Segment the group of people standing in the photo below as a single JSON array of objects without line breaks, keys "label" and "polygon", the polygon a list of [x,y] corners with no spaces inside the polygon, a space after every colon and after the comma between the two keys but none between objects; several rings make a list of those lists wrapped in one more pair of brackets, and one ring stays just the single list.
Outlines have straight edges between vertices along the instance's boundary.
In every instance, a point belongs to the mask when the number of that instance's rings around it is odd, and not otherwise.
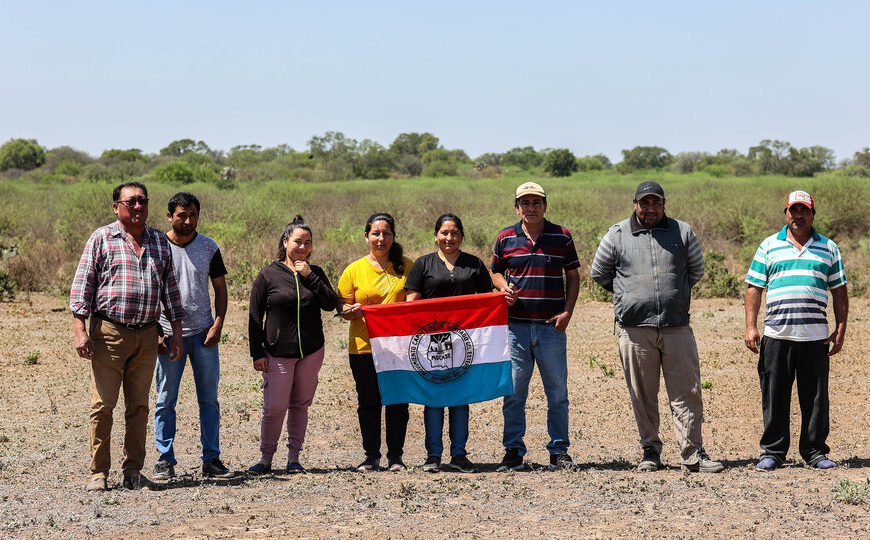
[{"label": "group of people standing", "polygon": [[[253,474],[269,473],[286,418],[288,443],[286,473],[306,472],[299,459],[324,356],[323,311],[350,320],[348,354],[358,398],[358,415],[364,458],[357,468],[361,472],[381,469],[381,424],[384,417],[387,470],[404,471],[403,453],[409,414],[408,404],[382,405],[372,351],[363,315],[362,306],[501,291],[508,306],[508,332],[514,393],[503,399],[503,455],[498,471],[525,469],[526,402],[534,366],[538,366],[546,397],[549,469],[571,469],[566,332],[580,288],[579,261],[570,231],[545,219],[547,196],[540,184],[525,181],[515,192],[514,208],[520,220],[498,233],[489,270],[481,259],[462,251],[463,220],[451,213],[440,215],[433,229],[437,251],[411,261],[396,240],[396,222],[389,213],[373,213],[364,225],[368,254],[345,267],[335,291],[323,270],[311,262],[312,228],[298,215],[281,231],[275,261],[262,269],[251,287],[248,328],[253,369],[262,372],[263,405],[259,461],[247,470]],[[234,475],[220,460],[217,388],[219,377],[218,345],[227,308],[226,269],[216,242],[196,232],[201,202],[191,193],[178,193],[169,202],[167,216],[171,229],[165,235],[145,225],[149,201],[146,186],[133,181],[116,187],[112,197],[117,221],[94,231],[86,245],[71,288],[76,350],[92,366],[91,457],[89,491],[107,490],[112,412],[123,387],[126,411],[122,487],[133,489],[153,484],[143,474],[150,381],[156,370],[155,442],[159,455],[152,479],[174,477],[175,404],[186,359],[190,359],[199,405],[203,476],[228,478]],[[591,278],[613,293],[619,352],[643,450],[638,470],[651,471],[662,468],[658,404],[659,377],[664,376],[682,468],[690,472],[720,472],[724,467],[705,453],[702,437],[703,410],[698,349],[689,322],[690,289],[702,279],[705,269],[701,246],[689,224],[666,216],[664,191],[657,182],[640,183],[633,197],[634,213],[608,230],[591,262]],[[758,354],[764,427],[758,470],[770,471],[783,464],[789,445],[789,401],[795,376],[803,415],[799,452],[810,466],[823,469],[837,466],[828,457],[828,358],[842,348],[848,312],[845,275],[836,244],[813,229],[814,200],[804,191],[790,193],[785,209],[786,227],[760,244],[747,277],[745,346]],[[447,408],[450,460],[443,460],[444,408],[424,407],[426,472],[478,470],[467,454],[470,408],[467,404]],[[757,331],[757,317],[764,288],[768,290],[764,338]],[[832,291],[837,329],[827,334],[827,289]],[[213,315],[208,283],[215,291]]]}]

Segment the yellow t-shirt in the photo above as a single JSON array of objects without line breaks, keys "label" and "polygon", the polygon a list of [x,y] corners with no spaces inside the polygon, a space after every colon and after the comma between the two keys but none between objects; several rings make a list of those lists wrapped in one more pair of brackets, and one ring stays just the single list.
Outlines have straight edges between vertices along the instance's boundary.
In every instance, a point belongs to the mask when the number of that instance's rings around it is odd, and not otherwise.
[{"label": "yellow t-shirt", "polygon": [[[373,266],[366,256],[347,266],[340,278],[338,286],[338,294],[346,304],[358,303],[362,305],[385,304],[405,301],[405,282],[413,263],[412,259],[404,258],[404,271],[402,275],[397,274],[390,262],[384,271],[379,270]],[[364,318],[350,321],[348,350],[350,354],[359,354],[372,353]]]}]

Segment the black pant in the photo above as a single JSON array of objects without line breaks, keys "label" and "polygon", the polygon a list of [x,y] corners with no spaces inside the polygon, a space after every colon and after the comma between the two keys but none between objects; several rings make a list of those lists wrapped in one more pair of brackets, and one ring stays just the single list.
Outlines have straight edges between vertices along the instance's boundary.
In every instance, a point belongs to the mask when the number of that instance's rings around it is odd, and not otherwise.
[{"label": "black pant", "polygon": [[[381,458],[381,398],[372,354],[349,354],[350,365],[355,382],[358,396],[358,416],[364,451],[367,458]],[[409,416],[409,408],[407,403],[389,405],[385,407],[385,426],[387,450],[387,459],[391,462],[401,460]]]},{"label": "black pant", "polygon": [[829,432],[829,400],[828,391],[829,369],[828,345],[821,341],[799,342],[765,337],[761,341],[758,369],[761,388],[764,429],[760,443],[763,457],[772,457],[781,462],[785,459],[790,443],[790,407],[792,386],[796,378],[801,415],[801,429],[799,443],[799,451],[802,458],[811,465],[822,459],[830,450],[825,442]]}]

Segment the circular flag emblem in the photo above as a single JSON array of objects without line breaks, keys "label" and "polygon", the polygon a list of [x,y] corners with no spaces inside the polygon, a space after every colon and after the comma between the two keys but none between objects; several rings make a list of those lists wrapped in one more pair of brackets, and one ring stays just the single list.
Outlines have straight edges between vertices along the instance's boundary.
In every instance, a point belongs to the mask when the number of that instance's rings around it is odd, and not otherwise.
[{"label": "circular flag emblem", "polygon": [[472,341],[467,331],[452,322],[433,322],[424,326],[413,335],[409,347],[409,356],[411,363],[417,372],[429,382],[440,384],[455,380],[463,376],[473,363],[474,349]]}]

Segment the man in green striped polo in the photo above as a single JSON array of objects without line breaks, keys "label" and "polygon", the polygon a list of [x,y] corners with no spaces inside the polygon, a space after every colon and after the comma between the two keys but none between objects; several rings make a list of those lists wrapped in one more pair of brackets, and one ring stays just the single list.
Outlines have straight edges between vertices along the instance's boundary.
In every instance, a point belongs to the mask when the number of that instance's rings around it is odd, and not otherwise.
[{"label": "man in green striped polo", "polygon": [[[845,272],[838,247],[833,241],[819,234],[812,226],[816,210],[812,197],[806,191],[794,191],[788,195],[785,210],[786,226],[776,234],[765,239],[757,250],[746,277],[747,287],[745,305],[746,321],[745,344],[752,352],[759,353],[758,370],[761,388],[764,431],[760,443],[762,453],[756,469],[771,472],[784,462],[790,443],[790,408],[792,387],[796,378],[802,419],[799,446],[800,455],[812,468],[825,469],[836,467],[836,463],[826,457],[830,450],[825,441],[829,432],[829,402],[828,395],[829,357],[839,352],[843,345],[848,317],[848,301]],[[763,288],[767,288],[766,313],[763,338],[758,334],[757,321]],[[830,335],[827,322],[828,288],[832,296],[836,327]]]}]

